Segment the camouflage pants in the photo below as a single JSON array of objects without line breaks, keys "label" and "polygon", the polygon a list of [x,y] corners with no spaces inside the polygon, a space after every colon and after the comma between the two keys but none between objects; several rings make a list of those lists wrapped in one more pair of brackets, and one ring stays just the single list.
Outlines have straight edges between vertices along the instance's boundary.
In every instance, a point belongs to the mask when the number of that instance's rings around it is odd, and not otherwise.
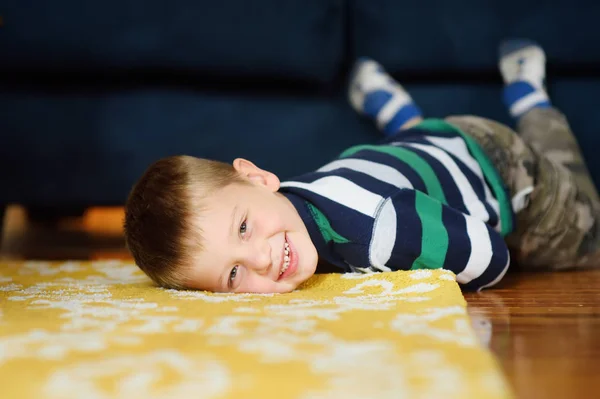
[{"label": "camouflage pants", "polygon": [[579,148],[566,119],[558,110],[551,108],[536,108],[521,117],[518,126],[518,133],[497,122],[474,116],[452,116],[445,120],[464,131],[477,141],[492,161],[509,189],[516,215],[516,230],[507,236],[506,240],[514,261],[522,268],[533,269],[550,269],[554,270],[600,266],[600,204],[598,194],[586,167]]}]

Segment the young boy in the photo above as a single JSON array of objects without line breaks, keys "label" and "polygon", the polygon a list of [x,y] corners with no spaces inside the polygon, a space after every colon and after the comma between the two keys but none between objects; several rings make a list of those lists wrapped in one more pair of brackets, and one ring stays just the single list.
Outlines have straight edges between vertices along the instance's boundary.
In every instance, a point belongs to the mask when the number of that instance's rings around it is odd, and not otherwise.
[{"label": "young boy", "polygon": [[509,248],[522,267],[554,270],[598,265],[600,245],[598,231],[599,200],[575,140],[563,115],[552,106],[544,88],[545,54],[533,41],[515,40],[501,44],[499,66],[504,82],[504,102],[518,123],[518,134],[496,122],[473,116],[454,116],[444,120],[424,119],[409,94],[372,60],[358,61],[349,90],[350,102],[357,111],[373,119],[386,136],[380,144],[352,147],[324,167],[280,184],[278,177],[241,158],[230,164],[182,156],[163,159],[152,165],[132,190],[126,206],[125,229],[127,243],[139,267],[160,286],[227,292],[282,293],[292,291],[314,274],[319,260],[339,267],[340,272],[373,272],[440,267],[453,271],[464,289],[482,289],[500,282],[510,264]]}]

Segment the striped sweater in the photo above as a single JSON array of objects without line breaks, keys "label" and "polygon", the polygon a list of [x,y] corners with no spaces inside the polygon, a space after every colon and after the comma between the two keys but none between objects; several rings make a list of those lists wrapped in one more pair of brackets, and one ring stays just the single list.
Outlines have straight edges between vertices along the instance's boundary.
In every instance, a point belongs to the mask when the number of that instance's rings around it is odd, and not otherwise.
[{"label": "striped sweater", "polygon": [[514,214],[507,190],[498,173],[476,142],[457,128],[439,119],[428,119],[416,127],[388,137],[375,145],[360,145],[344,151],[337,159],[315,171],[282,183],[280,192],[290,200],[304,221],[321,260],[340,267],[347,272],[373,272],[398,270],[443,268],[453,271],[463,288],[477,290],[494,285],[504,276],[510,261],[509,253],[503,237],[513,230]]}]

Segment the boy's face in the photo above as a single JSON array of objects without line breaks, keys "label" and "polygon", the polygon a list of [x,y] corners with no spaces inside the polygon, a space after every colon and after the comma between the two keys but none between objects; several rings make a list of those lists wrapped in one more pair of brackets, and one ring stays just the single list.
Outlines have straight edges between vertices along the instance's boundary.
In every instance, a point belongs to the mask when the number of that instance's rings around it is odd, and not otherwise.
[{"label": "boy's face", "polygon": [[235,159],[233,166],[250,184],[231,184],[207,198],[202,214],[197,223],[201,227],[204,245],[202,251],[197,254],[191,253],[194,264],[188,275],[187,287],[219,292],[281,293],[291,291],[314,274],[318,260],[317,251],[300,216],[289,200],[277,192],[279,188],[279,180],[274,174],[260,169],[247,160]]}]

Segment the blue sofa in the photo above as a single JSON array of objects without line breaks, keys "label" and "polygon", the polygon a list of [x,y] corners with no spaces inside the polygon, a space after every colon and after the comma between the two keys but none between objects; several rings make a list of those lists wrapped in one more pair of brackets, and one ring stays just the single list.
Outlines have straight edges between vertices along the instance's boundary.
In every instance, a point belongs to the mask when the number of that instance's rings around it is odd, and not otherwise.
[{"label": "blue sofa", "polygon": [[349,145],[375,141],[380,137],[375,127],[355,114],[349,106],[345,95],[348,71],[357,56],[374,57],[409,88],[415,99],[429,116],[471,113],[510,123],[501,101],[501,80],[496,68],[497,45],[504,37],[527,37],[539,41],[547,51],[549,66],[548,88],[554,103],[566,113],[581,144],[596,182],[600,182],[600,158],[594,157],[600,146],[600,113],[596,108],[600,94],[600,31],[597,27],[600,3],[590,0],[524,1],[510,0],[461,0],[453,2],[438,0],[265,0],[259,1],[141,0],[86,2],[75,0],[36,1],[4,0],[0,5],[0,129],[3,139],[0,149],[0,209],[11,203],[62,211],[96,205],[122,205],[132,185],[150,163],[167,155],[186,154],[229,161],[238,156],[246,157],[286,178],[321,165]]}]

